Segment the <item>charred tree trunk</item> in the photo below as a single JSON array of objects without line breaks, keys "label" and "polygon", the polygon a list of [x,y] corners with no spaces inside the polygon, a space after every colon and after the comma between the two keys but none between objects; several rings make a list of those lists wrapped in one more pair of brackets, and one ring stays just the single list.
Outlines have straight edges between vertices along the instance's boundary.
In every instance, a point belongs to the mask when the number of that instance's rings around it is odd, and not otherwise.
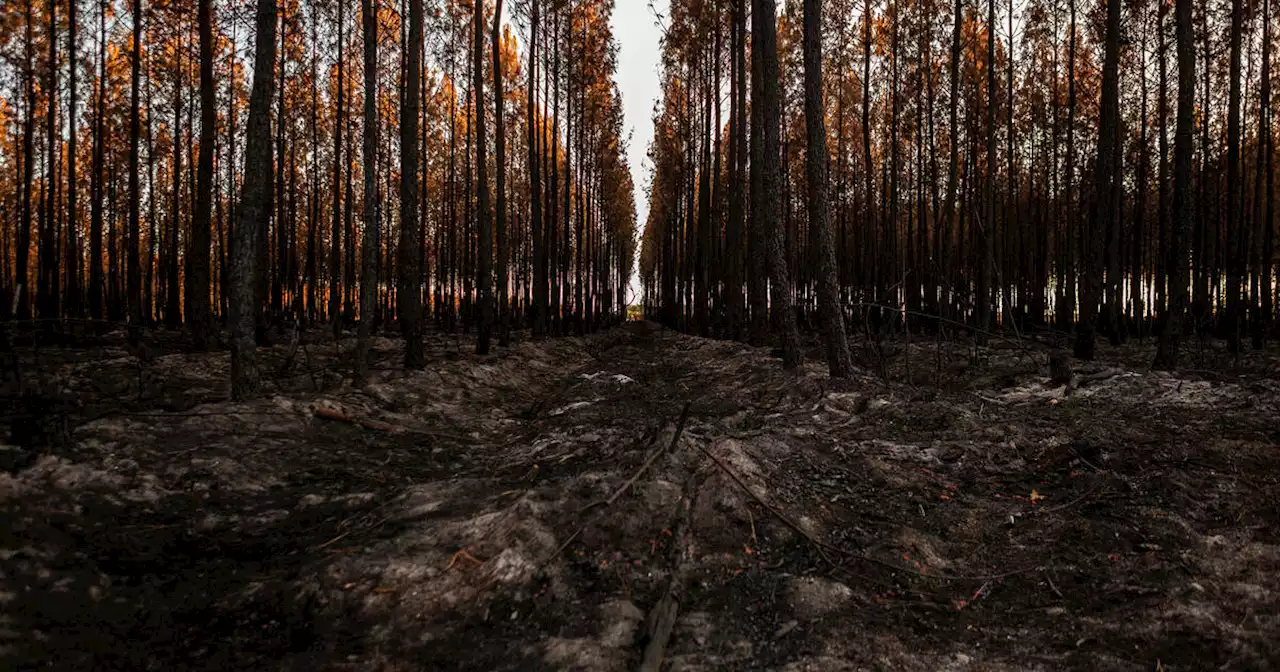
[{"label": "charred tree trunk", "polygon": [[1255,321],[1253,340],[1255,349],[1261,349],[1275,319],[1273,291],[1275,197],[1274,193],[1276,181],[1274,167],[1275,152],[1274,139],[1272,134],[1271,85],[1271,28],[1275,23],[1272,13],[1270,0],[1263,0],[1263,56],[1260,104],[1259,149],[1259,162],[1257,173],[1258,189],[1257,206],[1257,218],[1262,230],[1259,252],[1260,315]]},{"label": "charred tree trunk", "polygon": [[1230,352],[1236,353],[1240,351],[1243,294],[1242,281],[1246,271],[1247,252],[1243,244],[1246,237],[1242,224],[1243,198],[1241,170],[1241,102],[1242,92],[1241,59],[1241,39],[1243,27],[1243,6],[1241,0],[1231,0],[1231,13],[1229,75],[1229,88],[1226,171],[1227,188],[1225,244],[1226,288],[1226,313],[1224,326]]},{"label": "charred tree trunk", "polygon": [[[769,329],[768,266],[767,256],[769,222],[766,218],[767,204],[771,197],[765,192],[764,165],[765,161],[764,118],[764,72],[760,33],[762,20],[759,0],[752,0],[751,97],[750,113],[751,119],[749,180],[750,184],[750,215],[748,234],[748,257],[749,261],[748,296],[751,314],[750,343],[758,346],[767,342]],[[668,301],[674,301],[670,294],[674,289],[673,282],[671,287],[664,294]]]},{"label": "charred tree trunk", "polygon": [[1089,360],[1094,359],[1096,346],[1096,327],[1103,283],[1104,241],[1108,231],[1120,224],[1115,219],[1115,201],[1117,188],[1118,140],[1120,118],[1118,82],[1121,8],[1119,0],[1107,0],[1106,44],[1100,113],[1098,148],[1092,213],[1085,237],[1084,257],[1086,265],[1085,272],[1081,275],[1082,284],[1079,329],[1075,340],[1074,353],[1078,359]]},{"label": "charred tree trunk", "polygon": [[140,325],[144,318],[140,241],[141,228],[140,217],[141,199],[139,153],[139,143],[141,131],[140,107],[142,16],[142,0],[133,0],[133,36],[131,60],[131,106],[128,145],[128,213],[126,290],[129,320],[135,326]]},{"label": "charred tree trunk", "polygon": [[58,79],[58,63],[56,31],[57,23],[57,0],[49,0],[48,27],[49,64],[46,88],[47,108],[46,128],[47,134],[46,165],[46,179],[42,189],[44,197],[44,212],[39,230],[38,260],[37,307],[38,316],[44,318],[56,318],[60,314],[58,273],[60,261],[57,254],[57,224],[59,220],[57,167],[60,150],[60,135],[57,122]]},{"label": "charred tree trunk", "polygon": [[344,42],[344,3],[339,0],[336,14],[338,22],[337,33],[338,48],[336,62],[337,76],[333,155],[331,240],[328,297],[328,311],[335,339],[341,331],[343,246],[342,241],[343,221],[342,205],[343,135],[345,121]]},{"label": "charred tree trunk", "polygon": [[232,333],[232,396],[238,400],[248,399],[256,392],[258,381],[254,335],[256,318],[261,308],[257,300],[257,266],[262,255],[259,232],[269,217],[268,202],[272,167],[271,148],[270,107],[275,85],[275,62],[277,11],[275,0],[258,0],[256,15],[256,37],[254,71],[246,139],[244,183],[230,273],[230,303]]},{"label": "charred tree trunk", "polygon": [[510,260],[509,235],[507,230],[506,157],[506,130],[504,114],[504,89],[501,52],[501,29],[503,0],[496,0],[491,38],[493,59],[495,110],[495,145],[496,193],[495,226],[498,244],[497,257],[497,275],[498,291],[497,302],[499,313],[499,345],[505,347],[510,343],[510,318],[508,265]]},{"label": "charred tree trunk", "polygon": [[422,369],[425,365],[422,328],[420,267],[418,250],[419,228],[419,155],[417,148],[419,129],[419,83],[423,54],[423,0],[409,0],[409,19],[408,50],[403,101],[400,112],[400,236],[398,250],[399,278],[397,297],[401,330],[406,342],[405,351],[405,367],[409,369]]},{"label": "charred tree trunk", "polygon": [[90,195],[90,227],[88,300],[90,317],[96,321],[106,317],[106,292],[103,262],[103,217],[105,138],[105,92],[108,83],[106,65],[106,17],[109,0],[103,0],[100,8],[98,78],[94,107],[93,138]]},{"label": "charred tree trunk", "polygon": [[211,240],[213,161],[216,126],[216,105],[214,93],[213,58],[213,0],[199,0],[197,21],[199,26],[201,127],[199,143],[195,208],[187,257],[188,261],[185,278],[185,314],[194,347],[201,350],[210,347],[214,335],[210,312],[210,256]]},{"label": "charred tree trunk", "polygon": [[956,220],[959,161],[959,127],[958,122],[959,70],[962,47],[962,32],[964,7],[963,0],[956,0],[954,9],[952,39],[950,54],[950,95],[948,103],[949,168],[946,197],[942,220],[944,228],[941,235],[945,241],[939,247],[945,257],[941,270],[945,279],[943,283],[942,317],[948,317],[952,301],[947,297],[957,289],[953,285],[956,275],[951,262],[952,258],[958,258],[954,251],[950,249],[953,233],[957,226]]},{"label": "charred tree trunk", "polygon": [[979,268],[975,298],[975,341],[985,346],[988,331],[991,327],[992,275],[994,260],[994,248],[996,208],[995,185],[997,164],[996,159],[995,118],[996,114],[995,31],[996,27],[994,0],[989,0],[988,5],[987,97],[986,162],[984,213],[978,230],[981,241],[978,264]]},{"label": "charred tree trunk", "polygon": [[852,375],[852,361],[848,346],[840,301],[839,281],[837,272],[835,242],[828,211],[828,181],[825,112],[823,93],[821,9],[818,0],[804,0],[804,59],[805,111],[808,141],[807,150],[808,213],[810,229],[817,249],[819,301],[830,376],[836,378],[845,378]]},{"label": "charred tree trunk", "polygon": [[1070,21],[1068,55],[1068,105],[1065,178],[1063,193],[1066,200],[1066,219],[1063,229],[1063,244],[1067,249],[1063,256],[1064,266],[1059,281],[1063,286],[1061,302],[1058,307],[1058,327],[1068,331],[1075,323],[1077,288],[1076,266],[1079,232],[1077,212],[1078,197],[1075,187],[1075,135],[1077,99],[1076,82],[1077,18],[1075,0],[1070,0]]},{"label": "charred tree trunk", "polygon": [[746,149],[745,0],[733,0],[731,55],[732,60],[731,77],[730,145],[729,176],[730,185],[728,221],[726,228],[726,243],[725,266],[726,275],[725,318],[726,331],[729,337],[741,340],[745,332],[742,328],[743,294],[742,258],[745,223],[745,190],[743,167],[747,162]]},{"label": "charred tree trunk", "polygon": [[362,235],[358,339],[356,354],[356,376],[361,382],[368,379],[368,359],[373,325],[377,308],[377,259],[379,247],[379,211],[378,194],[375,182],[379,126],[376,112],[378,91],[377,50],[378,45],[377,0],[361,0],[361,9],[364,49],[364,74],[363,183],[363,216],[364,230]]},{"label": "charred tree trunk", "polygon": [[24,72],[26,103],[24,112],[20,206],[21,210],[16,256],[16,276],[15,291],[18,295],[17,317],[26,318],[31,316],[29,262],[31,250],[32,224],[33,216],[32,187],[34,176],[35,150],[34,144],[36,103],[34,62],[33,13],[32,0],[27,0],[25,8],[25,53]]},{"label": "charred tree trunk", "polygon": [[1191,9],[1192,0],[1175,0],[1175,15],[1179,72],[1178,101],[1174,154],[1173,221],[1169,234],[1169,300],[1154,367],[1161,370],[1173,370],[1177,368],[1179,350],[1183,333],[1183,320],[1188,306],[1190,275],[1188,266],[1189,238],[1194,216],[1191,189],[1192,136],[1195,99],[1195,58],[1193,41]]},{"label": "charred tree trunk", "polygon": [[483,355],[489,353],[493,321],[492,275],[492,229],[487,172],[487,147],[484,94],[484,69],[483,48],[484,0],[476,0],[473,18],[473,88],[475,99],[476,186],[477,192],[477,296],[480,322],[477,335],[476,354]]},{"label": "charred tree trunk", "polygon": [[64,311],[67,316],[81,317],[84,312],[80,261],[81,249],[79,237],[77,161],[78,145],[77,116],[78,106],[78,0],[68,0],[68,53],[70,57],[68,86],[69,90],[67,168],[67,219],[64,254],[65,264],[65,276]]},{"label": "charred tree trunk", "polygon": [[755,38],[756,47],[761,51],[763,148],[762,185],[763,221],[767,234],[767,251],[771,289],[771,305],[779,325],[784,367],[797,368],[802,360],[796,316],[793,306],[790,272],[787,262],[785,232],[780,216],[777,195],[782,193],[780,126],[781,118],[781,93],[777,45],[775,0],[753,0],[755,12],[761,14]]}]

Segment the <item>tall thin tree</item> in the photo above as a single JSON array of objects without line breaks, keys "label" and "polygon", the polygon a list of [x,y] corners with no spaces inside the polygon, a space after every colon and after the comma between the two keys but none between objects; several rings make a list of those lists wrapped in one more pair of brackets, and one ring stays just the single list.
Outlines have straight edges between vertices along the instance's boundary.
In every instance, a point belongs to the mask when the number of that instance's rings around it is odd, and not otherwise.
[{"label": "tall thin tree", "polygon": [[131,59],[131,70],[130,115],[128,145],[128,213],[126,290],[129,320],[136,327],[141,324],[144,318],[140,238],[141,232],[141,199],[139,149],[141,130],[141,98],[140,100],[143,14],[142,0],[133,0],[133,35]]},{"label": "tall thin tree", "polygon": [[1154,367],[1161,370],[1173,370],[1177,368],[1183,329],[1183,322],[1189,301],[1189,239],[1194,215],[1192,193],[1192,139],[1195,99],[1195,54],[1193,40],[1191,0],[1175,0],[1176,36],[1179,72],[1177,116],[1174,149],[1173,220],[1168,238],[1169,298]]},{"label": "tall thin tree", "polygon": [[495,102],[496,190],[495,227],[498,241],[497,271],[499,320],[499,346],[509,345],[509,331],[508,268],[510,252],[506,216],[507,203],[506,184],[506,148],[504,106],[504,92],[501,35],[503,0],[496,0],[491,37],[493,61],[494,91]]},{"label": "tall thin tree", "polygon": [[1241,0],[1231,0],[1227,150],[1226,180],[1227,184],[1225,255],[1226,259],[1226,309],[1225,326],[1230,352],[1240,351],[1243,294],[1242,281],[1246,272],[1248,252],[1243,242],[1248,238],[1242,226],[1243,196],[1241,172],[1241,104],[1242,90],[1241,59],[1244,5]]},{"label": "tall thin tree", "polygon": [[229,306],[232,335],[231,360],[232,397],[241,401],[255,394],[259,381],[256,359],[254,334],[257,315],[262,308],[257,299],[257,286],[258,265],[267,250],[261,249],[259,232],[269,219],[269,195],[272,167],[270,104],[274,94],[275,74],[277,9],[276,0],[258,0],[256,15],[255,58],[247,128],[243,188],[239,210],[240,220],[236,226],[231,267]]},{"label": "tall thin tree", "polygon": [[760,15],[753,47],[761,50],[763,150],[762,182],[764,209],[762,220],[767,236],[767,250],[771,288],[771,306],[780,335],[784,367],[797,368],[802,362],[796,314],[793,305],[791,278],[786,251],[786,238],[777,195],[783,191],[781,144],[781,94],[777,33],[776,5],[774,0],[753,0],[753,10]]},{"label": "tall thin tree", "polygon": [[[1120,223],[1113,218],[1117,215],[1115,205],[1119,162],[1118,137],[1120,120],[1119,101],[1119,73],[1121,0],[1106,0],[1105,56],[1100,109],[1099,133],[1092,212],[1085,236],[1084,254],[1085,268],[1081,276],[1081,295],[1079,325],[1074,347],[1075,357],[1084,360],[1094,359],[1096,347],[1096,328],[1103,283],[1104,243],[1107,232]],[[1111,323],[1110,328],[1119,329],[1121,325]]]},{"label": "tall thin tree", "polygon": [[477,335],[476,353],[481,356],[489,352],[493,321],[492,272],[492,227],[487,176],[487,147],[484,96],[484,30],[484,0],[476,0],[473,17],[473,82],[475,121],[477,224],[477,294],[480,322]]},{"label": "tall thin tree", "polygon": [[105,149],[105,95],[108,84],[106,62],[106,18],[110,0],[101,0],[99,12],[99,32],[98,77],[94,107],[92,160],[90,182],[90,225],[88,301],[90,317],[96,320],[106,317],[106,290],[103,263],[103,209]]},{"label": "tall thin tree", "polygon": [[830,375],[834,378],[845,378],[852,375],[852,361],[846,338],[836,261],[835,241],[828,210],[828,163],[823,82],[821,6],[818,0],[804,0],[803,19],[805,112],[808,141],[806,167],[806,177],[808,184],[808,217],[818,262],[818,297]]},{"label": "tall thin tree", "polygon": [[376,182],[379,123],[377,113],[378,81],[378,0],[361,0],[364,66],[363,121],[363,220],[364,228],[361,240],[360,305],[356,355],[356,376],[362,382],[368,380],[368,359],[377,305],[377,261],[380,244],[378,191]]},{"label": "tall thin tree", "polygon": [[540,148],[542,135],[539,131],[537,109],[538,87],[540,0],[531,0],[530,33],[526,117],[526,128],[530,190],[530,224],[532,256],[532,316],[534,337],[545,335],[547,318],[546,261],[542,211],[543,197],[542,193]]},{"label": "tall thin tree", "polygon": [[342,179],[344,166],[345,94],[344,44],[345,3],[339,0],[335,9],[337,24],[336,81],[332,185],[332,210],[328,297],[328,312],[335,339],[341,331],[342,288],[342,233],[343,229],[342,194]]},{"label": "tall thin tree", "polygon": [[78,117],[78,71],[79,67],[78,32],[78,0],[68,0],[68,47],[69,61],[68,76],[69,102],[67,119],[68,125],[67,168],[67,219],[65,243],[65,309],[67,316],[82,317],[83,305],[81,271],[81,247],[79,239],[78,192],[77,167],[78,139],[77,125]]},{"label": "tall thin tree", "polygon": [[408,50],[403,101],[400,112],[400,153],[401,163],[400,202],[399,279],[397,299],[401,329],[406,341],[405,368],[420,369],[426,364],[423,343],[421,305],[421,289],[418,247],[419,237],[419,155],[417,148],[419,129],[419,96],[423,49],[423,0],[409,0],[409,19]]},{"label": "tall thin tree", "polygon": [[197,14],[199,38],[200,110],[200,131],[197,161],[197,178],[194,215],[191,226],[191,237],[187,252],[187,266],[184,281],[185,316],[194,347],[198,349],[207,348],[213,340],[210,297],[210,263],[212,212],[212,196],[216,125],[216,104],[214,91],[213,54],[213,0],[199,0]]}]

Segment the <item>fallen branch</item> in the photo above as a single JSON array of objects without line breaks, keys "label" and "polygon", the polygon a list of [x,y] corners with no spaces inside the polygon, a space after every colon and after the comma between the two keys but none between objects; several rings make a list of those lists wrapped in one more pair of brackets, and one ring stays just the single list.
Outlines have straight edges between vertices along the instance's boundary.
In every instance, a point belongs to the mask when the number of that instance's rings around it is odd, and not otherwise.
[{"label": "fallen branch", "polygon": [[1121,376],[1127,373],[1125,370],[1118,368],[1109,368],[1098,372],[1079,376],[1078,385],[1082,386],[1087,383],[1100,382]]},{"label": "fallen branch", "polygon": [[324,419],[352,424],[378,431],[391,431],[394,427],[389,424],[365,418],[361,418],[353,416],[339,409],[323,405],[315,407],[314,416]]},{"label": "fallen branch", "polygon": [[642,661],[638,672],[660,672],[666,653],[666,649],[676,622],[684,589],[685,562],[689,554],[685,537],[698,488],[699,469],[689,475],[679,501],[679,508],[676,520],[672,527],[674,543],[671,549],[671,570],[666,589],[658,602],[650,612],[646,621],[645,632],[642,640],[645,644]]},{"label": "fallen branch", "polygon": [[[357,531],[366,531],[374,529],[380,526],[390,519],[393,515],[388,515],[373,523],[362,528],[352,528],[321,544],[311,547],[310,551],[316,551],[324,549],[347,537]],[[339,529],[348,521],[344,520],[339,525]]]},{"label": "fallen branch", "polygon": [[703,445],[699,444],[698,448],[705,455],[733,481],[741,489],[781,520],[789,527],[806,539],[813,545],[823,559],[833,567],[840,567],[827,554],[825,549],[830,549],[840,553],[844,552],[814,537],[786,515],[764,499],[747,485],[725,464]]},{"label": "fallen branch", "polygon": [[1039,565],[1030,566],[998,574],[969,576],[938,574],[928,574],[866,555],[845,550],[816,538],[746,485],[735,473],[703,446],[699,445],[699,449],[749,496],[812,544],[823,560],[837,570],[846,571],[841,564],[834,561],[828,553],[880,565],[890,569],[915,575],[924,578],[939,579],[949,581],[989,581],[1032,571]]},{"label": "fallen branch", "polygon": [[692,403],[687,402],[684,406],[676,426],[675,433],[671,442],[667,448],[656,451],[649,457],[635,474],[620,488],[606,500],[587,506],[588,509],[601,504],[607,506],[612,504],[634,485],[634,484],[651,466],[660,456],[675,448],[683,432]]},{"label": "fallen branch", "polygon": [[[594,502],[584,507],[580,513],[587,511],[598,506],[610,506],[635,483],[648,469],[659,456],[672,449],[678,444],[684,429],[690,410],[691,402],[687,402],[683,408],[671,441],[667,449],[657,451],[651,455],[636,473],[617,491],[607,499]],[[587,526],[596,522],[603,513],[601,511],[584,523],[569,537],[545,560],[541,564],[545,564],[559,555],[584,531]]]}]

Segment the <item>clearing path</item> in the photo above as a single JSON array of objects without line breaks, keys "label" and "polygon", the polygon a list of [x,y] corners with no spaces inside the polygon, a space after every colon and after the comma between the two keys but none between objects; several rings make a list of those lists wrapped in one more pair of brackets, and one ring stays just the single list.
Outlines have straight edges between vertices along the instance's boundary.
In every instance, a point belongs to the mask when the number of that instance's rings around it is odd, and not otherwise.
[{"label": "clearing path", "polygon": [[15,436],[67,416],[75,427],[37,455],[7,449],[13,466],[0,482],[0,667],[66,669],[856,670],[1133,670],[1270,669],[1280,664],[1279,382],[1266,372],[1219,378],[1159,376],[1122,359],[1088,369],[1075,391],[1050,387],[1019,350],[993,351],[983,367],[943,366],[964,356],[926,344],[889,374],[833,384],[817,363],[786,373],[765,350],[675,334],[643,322],[592,336],[517,345],[485,359],[459,353],[453,337],[437,336],[427,371],[402,372],[398,341],[376,339],[374,383],[358,390],[343,380],[341,349],[321,336],[297,353],[282,347],[263,355],[279,372],[264,399],[244,405],[221,401],[228,363],[225,354],[164,354],[141,365],[112,337],[93,351],[44,352],[33,366],[80,405],[70,411],[29,410],[13,422]]}]

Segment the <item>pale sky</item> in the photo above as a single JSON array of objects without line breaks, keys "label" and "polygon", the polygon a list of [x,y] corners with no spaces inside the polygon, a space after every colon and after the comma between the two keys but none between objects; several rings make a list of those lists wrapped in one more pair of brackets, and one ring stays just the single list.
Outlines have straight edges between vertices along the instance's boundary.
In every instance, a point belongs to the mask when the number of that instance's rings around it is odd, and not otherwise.
[{"label": "pale sky", "polygon": [[[653,135],[652,113],[654,104],[660,95],[658,67],[660,32],[654,12],[649,8],[649,0],[617,0],[611,28],[620,46],[616,79],[623,97],[626,131],[630,133],[628,157],[634,183],[638,225],[642,230],[648,215],[648,200],[644,193],[652,171],[647,158],[647,150]],[[632,279],[632,295],[629,300],[637,303],[640,299],[640,286],[637,274]],[[665,16],[667,12],[668,0],[653,0],[655,7]]]}]

